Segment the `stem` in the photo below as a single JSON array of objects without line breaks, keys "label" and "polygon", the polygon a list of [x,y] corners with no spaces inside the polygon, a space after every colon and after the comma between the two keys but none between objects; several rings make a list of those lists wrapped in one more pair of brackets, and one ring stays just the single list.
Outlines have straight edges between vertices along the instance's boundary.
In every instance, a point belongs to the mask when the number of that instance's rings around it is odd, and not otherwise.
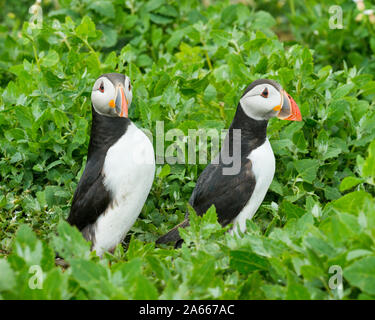
[{"label": "stem", "polygon": [[297,95],[299,95],[301,91],[301,78],[299,78],[297,84]]},{"label": "stem", "polygon": [[98,55],[97,53],[87,41],[87,40],[79,36],[76,36],[86,45],[90,52],[92,52],[95,56],[97,60],[99,67],[101,66],[100,60]]},{"label": "stem", "polygon": [[204,52],[208,66],[211,72],[213,68],[212,69],[212,64],[210,59],[208,55],[208,53],[205,47],[206,47],[206,41],[205,43],[204,39],[201,38],[200,40],[203,45],[204,49]]},{"label": "stem", "polygon": [[292,190],[294,191],[296,183],[297,183],[297,180],[300,176],[300,174],[297,174],[297,175],[293,182],[292,186]]},{"label": "stem", "polygon": [[134,5],[134,1],[130,1],[130,7],[131,15],[134,15],[135,13]]},{"label": "stem", "polygon": [[39,69],[40,72],[41,70],[39,59],[38,57],[36,48],[35,43],[36,42],[32,41],[33,49],[34,57],[36,61],[38,69]]},{"label": "stem", "polygon": [[289,4],[291,11],[292,15],[295,16],[295,9],[294,0],[289,0]]},{"label": "stem", "polygon": [[213,68],[212,67],[211,61],[206,50],[205,51],[205,55],[208,66],[211,71],[212,71]]},{"label": "stem", "polygon": [[219,107],[221,118],[224,120],[226,120],[226,117],[224,111],[224,106],[219,103]]},{"label": "stem", "polygon": [[231,40],[230,43],[233,44],[238,54],[242,53],[241,52],[241,51],[237,43],[235,42],[237,41]]},{"label": "stem", "polygon": [[66,37],[65,38],[64,36],[63,41],[66,45],[69,51],[71,51],[71,47]]},{"label": "stem", "polygon": [[274,226],[278,219],[275,215],[272,220],[269,224],[265,231],[264,235],[267,236],[268,236],[270,232],[272,227]]}]

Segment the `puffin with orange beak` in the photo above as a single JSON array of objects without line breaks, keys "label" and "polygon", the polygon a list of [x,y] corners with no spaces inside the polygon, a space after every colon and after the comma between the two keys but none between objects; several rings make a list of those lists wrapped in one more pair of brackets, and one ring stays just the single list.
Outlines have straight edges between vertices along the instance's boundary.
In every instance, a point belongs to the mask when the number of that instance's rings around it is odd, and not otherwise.
[{"label": "puffin with orange beak", "polygon": [[[203,215],[211,206],[215,205],[219,223],[224,226],[233,222],[231,233],[238,234],[238,230],[245,233],[247,220],[252,218],[257,211],[263,200],[273,179],[275,168],[275,158],[267,136],[268,119],[275,117],[285,120],[298,121],[302,120],[300,111],[296,103],[277,82],[267,79],[260,79],[251,83],[245,90],[239,101],[235,115],[228,132],[221,150],[217,157],[206,167],[199,177],[190,199],[189,203],[194,209],[198,215]],[[179,247],[182,242],[178,229],[189,225],[187,214],[185,220],[158,239],[155,243],[162,243],[175,242],[175,246]]]},{"label": "puffin with orange beak", "polygon": [[68,222],[78,228],[86,239],[92,243],[92,249],[101,257],[105,251],[112,251],[122,241],[140,213],[149,193],[153,182],[155,171],[154,149],[148,137],[128,119],[128,109],[132,101],[132,88],[129,77],[122,74],[110,73],[101,75],[94,84],[91,95],[92,107],[92,125],[86,165],[84,171],[74,194]]}]

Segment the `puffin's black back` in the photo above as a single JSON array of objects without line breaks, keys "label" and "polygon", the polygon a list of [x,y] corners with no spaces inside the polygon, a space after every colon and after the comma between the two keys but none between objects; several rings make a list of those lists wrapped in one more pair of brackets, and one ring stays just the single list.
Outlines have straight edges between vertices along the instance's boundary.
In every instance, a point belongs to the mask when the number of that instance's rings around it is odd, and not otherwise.
[{"label": "puffin's black back", "polygon": [[95,222],[99,215],[103,213],[111,202],[112,198],[111,193],[103,186],[103,176],[102,171],[106,155],[108,150],[118,139],[124,135],[130,123],[129,118],[117,117],[109,117],[98,114],[92,106],[92,120],[91,133],[88,151],[88,157],[85,169],[75,192],[68,221],[72,225],[76,225],[80,231]]}]

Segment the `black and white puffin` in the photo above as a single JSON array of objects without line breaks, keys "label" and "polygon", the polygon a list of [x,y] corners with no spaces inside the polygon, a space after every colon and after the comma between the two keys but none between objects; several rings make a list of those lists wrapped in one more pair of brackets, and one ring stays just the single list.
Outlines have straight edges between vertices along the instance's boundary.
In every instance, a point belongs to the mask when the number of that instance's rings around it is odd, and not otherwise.
[{"label": "black and white puffin", "polygon": [[[260,79],[253,82],[247,87],[239,101],[236,112],[221,150],[217,157],[207,166],[199,177],[190,199],[189,203],[194,209],[198,215],[203,215],[211,205],[215,205],[219,223],[223,226],[233,222],[232,233],[238,233],[238,227],[243,233],[246,229],[246,220],[251,219],[261,204],[273,179],[275,168],[275,158],[269,141],[267,137],[267,130],[268,120],[274,116],[284,120],[301,121],[302,119],[300,111],[297,105],[290,95],[275,81],[267,79]],[[179,235],[178,228],[185,227],[189,224],[187,216],[184,221],[159,238],[155,243],[165,243],[176,241],[176,246],[180,245],[182,241]],[[233,166],[224,159],[229,156],[240,157],[240,168],[236,174],[227,174],[225,169]],[[235,149],[234,143],[240,144],[241,150],[240,154],[232,154]],[[233,139],[235,129],[240,129],[240,139]]]},{"label": "black and white puffin", "polygon": [[129,77],[122,74],[109,73],[101,75],[96,81],[91,92],[92,112],[92,125],[86,166],[75,192],[68,221],[72,225],[76,226],[87,240],[92,242],[92,248],[100,257],[106,251],[111,251],[122,241],[138,217],[151,188],[155,172],[155,165],[154,150],[152,144],[146,135],[131,122],[128,117],[128,108],[132,101],[132,88]]}]

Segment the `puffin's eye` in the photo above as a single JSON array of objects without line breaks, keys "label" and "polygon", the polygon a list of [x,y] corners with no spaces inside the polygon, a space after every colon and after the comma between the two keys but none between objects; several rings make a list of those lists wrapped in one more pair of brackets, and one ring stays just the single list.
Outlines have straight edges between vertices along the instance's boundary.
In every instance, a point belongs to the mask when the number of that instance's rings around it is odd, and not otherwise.
[{"label": "puffin's eye", "polygon": [[268,88],[266,87],[261,94],[262,97],[267,98],[268,96]]},{"label": "puffin's eye", "polygon": [[103,82],[101,83],[99,88],[100,92],[104,93],[104,86]]},{"label": "puffin's eye", "polygon": [[131,91],[131,87],[132,89],[130,82],[129,83],[128,90]]}]

